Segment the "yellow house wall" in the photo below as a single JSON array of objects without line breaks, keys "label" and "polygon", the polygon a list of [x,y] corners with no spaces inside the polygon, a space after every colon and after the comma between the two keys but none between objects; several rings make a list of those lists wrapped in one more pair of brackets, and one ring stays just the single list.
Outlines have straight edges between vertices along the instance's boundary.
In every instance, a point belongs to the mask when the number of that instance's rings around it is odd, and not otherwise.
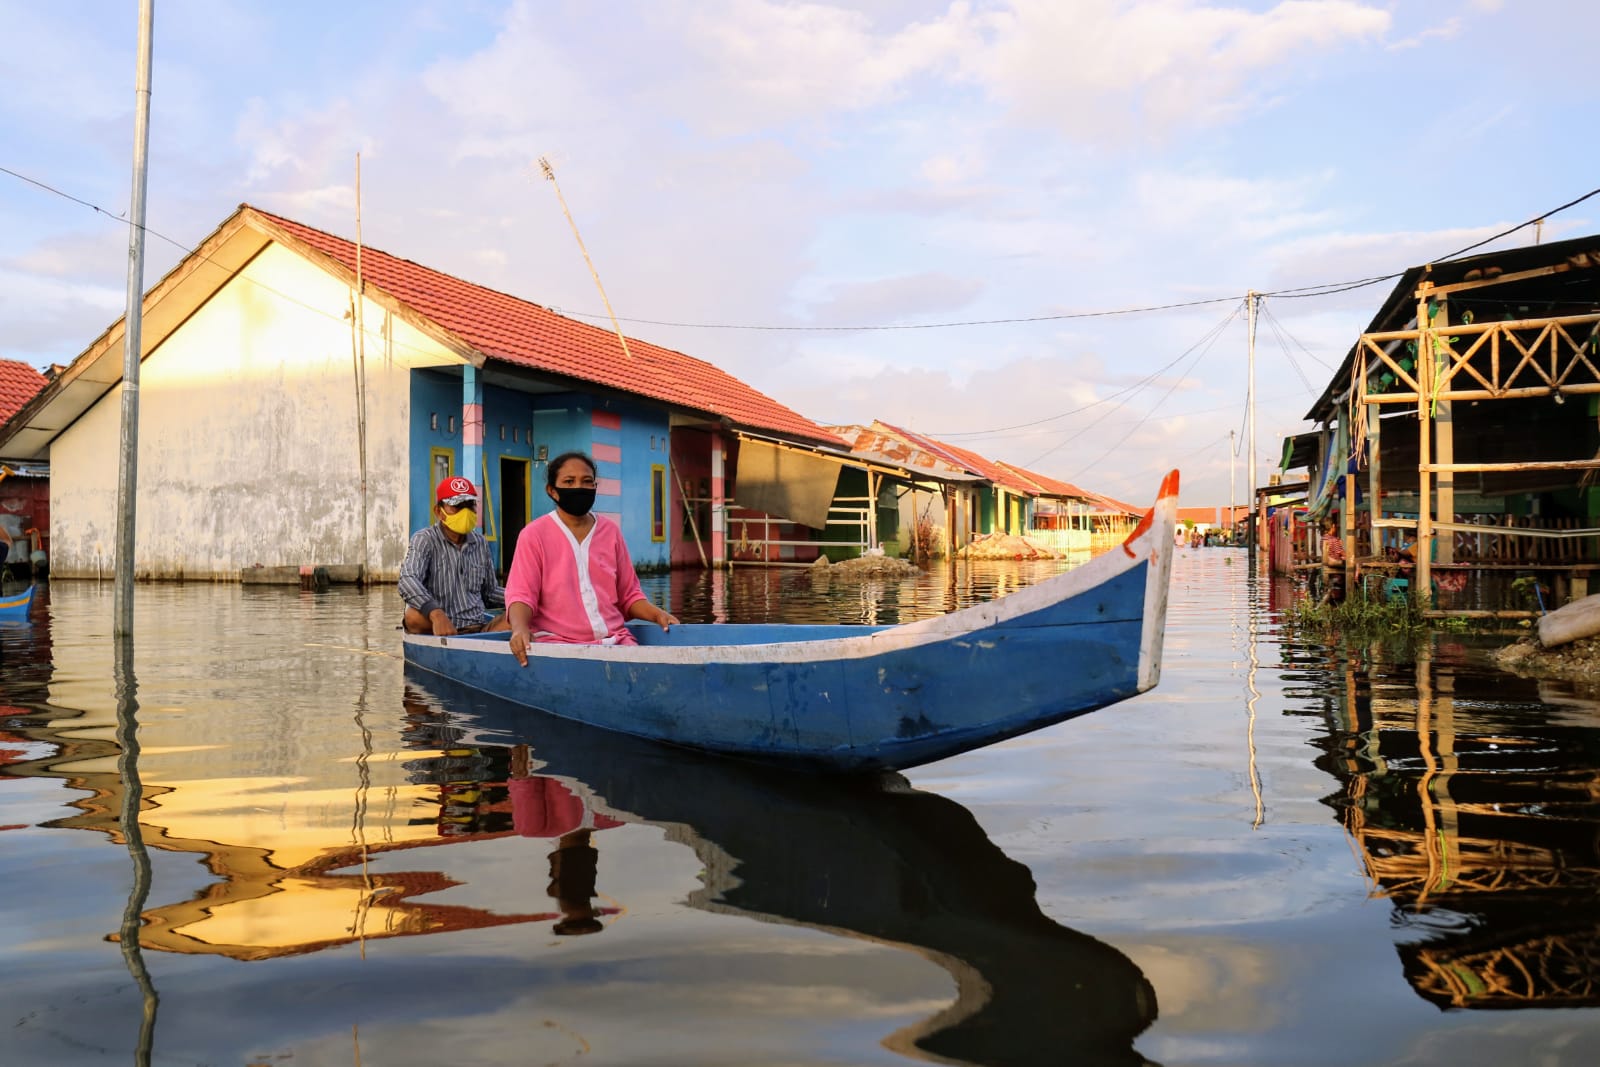
[{"label": "yellow house wall", "polygon": [[[293,252],[272,243],[148,355],[141,367],[135,574],[142,578],[234,578],[253,566],[354,565],[360,562],[360,477],[349,287]],[[462,359],[369,301],[365,306],[368,482],[368,574],[377,581],[396,577],[408,539],[410,372],[414,367],[462,364]],[[108,576],[115,570],[116,506],[122,389],[120,384],[54,440],[50,451],[52,573],[60,578]]]}]

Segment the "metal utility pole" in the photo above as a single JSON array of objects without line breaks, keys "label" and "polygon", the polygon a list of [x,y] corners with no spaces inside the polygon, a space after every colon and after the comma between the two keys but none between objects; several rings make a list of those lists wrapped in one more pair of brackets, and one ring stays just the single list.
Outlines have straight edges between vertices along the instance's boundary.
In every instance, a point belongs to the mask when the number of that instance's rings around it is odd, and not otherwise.
[{"label": "metal utility pole", "polygon": [[1249,526],[1247,542],[1252,564],[1257,547],[1258,505],[1256,458],[1255,356],[1255,342],[1259,294],[1253,290],[1247,292],[1248,354],[1247,410],[1247,447],[1249,452],[1247,463],[1247,490],[1250,494],[1249,513]]},{"label": "metal utility pole", "polygon": [[1230,542],[1233,533],[1236,520],[1236,487],[1235,473],[1237,452],[1235,439],[1236,431],[1230,429],[1229,436],[1230,460],[1230,483],[1228,522]]},{"label": "metal utility pole", "polygon": [[133,633],[133,596],[137,476],[140,360],[142,351],[142,309],[147,173],[148,126],[151,85],[153,12],[153,0],[140,0],[137,46],[136,100],[130,221],[130,236],[124,331],[124,362],[122,388],[114,607],[114,636],[123,637]]}]

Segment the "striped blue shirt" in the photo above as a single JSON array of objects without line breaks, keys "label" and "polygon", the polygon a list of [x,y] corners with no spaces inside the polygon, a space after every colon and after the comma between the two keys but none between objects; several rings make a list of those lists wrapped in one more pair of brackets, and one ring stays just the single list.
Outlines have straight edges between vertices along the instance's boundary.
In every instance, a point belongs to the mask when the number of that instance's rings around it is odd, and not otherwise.
[{"label": "striped blue shirt", "polygon": [[488,608],[504,608],[504,592],[497,580],[486,540],[476,530],[464,536],[460,544],[452,543],[440,525],[436,523],[414,533],[400,570],[399,592],[406,604],[426,616],[436,609],[442,609],[458,629],[483,626]]}]

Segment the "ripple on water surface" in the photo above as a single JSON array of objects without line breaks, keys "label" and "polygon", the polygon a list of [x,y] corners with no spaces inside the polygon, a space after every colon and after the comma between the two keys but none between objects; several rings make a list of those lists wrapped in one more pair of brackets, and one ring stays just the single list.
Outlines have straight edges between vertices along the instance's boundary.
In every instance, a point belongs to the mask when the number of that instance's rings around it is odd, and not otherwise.
[{"label": "ripple on water surface", "polygon": [[[0,904],[0,1003],[7,1006],[7,1063],[120,1063],[147,1047],[153,1062],[752,1063],[1139,1063],[1583,1063],[1600,1062],[1600,707],[1575,686],[1513,678],[1487,669],[1484,639],[1440,638],[1408,650],[1293,634],[1278,625],[1294,587],[1250,574],[1241,551],[1178,551],[1161,686],[1121,705],[886,781],[817,781],[590,732],[401,671],[395,596],[212,585],[139,587],[137,601],[137,760],[118,742],[109,584],[56,582],[27,626],[0,627],[0,834],[8,871]],[[652,576],[646,590],[687,620],[892,623],[939,614],[1059,573],[1061,565],[978,564],[889,582],[825,582],[800,569]],[[143,917],[136,945],[115,940],[131,904]],[[120,820],[134,785],[143,792],[133,841]]]}]

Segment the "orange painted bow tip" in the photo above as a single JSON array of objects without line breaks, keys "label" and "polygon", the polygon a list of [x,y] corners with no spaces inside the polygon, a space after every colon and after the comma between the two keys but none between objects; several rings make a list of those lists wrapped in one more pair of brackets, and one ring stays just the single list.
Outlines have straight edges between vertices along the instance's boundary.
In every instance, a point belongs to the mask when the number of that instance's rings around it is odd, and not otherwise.
[{"label": "orange painted bow tip", "polygon": [[[1145,514],[1134,530],[1125,540],[1122,546],[1124,551],[1131,557],[1137,556],[1130,545],[1148,531],[1153,521],[1156,509],[1153,505]],[[1180,473],[1175,468],[1164,477],[1157,498],[1157,504],[1170,498],[1175,499],[1179,491]]]},{"label": "orange painted bow tip", "polygon": [[1174,497],[1178,494],[1180,481],[1180,470],[1174,469],[1164,477],[1158,495],[1158,500]]}]

